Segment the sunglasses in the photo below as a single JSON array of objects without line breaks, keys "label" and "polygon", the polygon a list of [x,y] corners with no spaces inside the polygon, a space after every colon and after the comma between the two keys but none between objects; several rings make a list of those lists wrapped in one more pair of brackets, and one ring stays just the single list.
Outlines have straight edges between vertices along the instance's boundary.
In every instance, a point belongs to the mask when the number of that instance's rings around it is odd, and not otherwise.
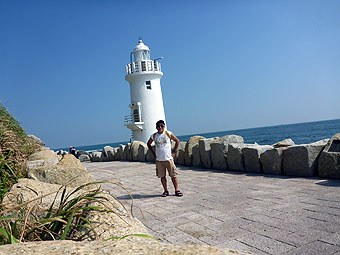
[{"label": "sunglasses", "polygon": [[164,128],[166,126],[164,125],[156,125],[156,128]]}]

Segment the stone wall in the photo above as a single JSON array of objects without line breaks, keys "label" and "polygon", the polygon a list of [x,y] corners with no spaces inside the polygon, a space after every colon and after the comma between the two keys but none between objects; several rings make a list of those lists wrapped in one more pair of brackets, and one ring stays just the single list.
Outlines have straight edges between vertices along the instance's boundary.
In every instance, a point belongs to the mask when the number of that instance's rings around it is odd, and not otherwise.
[{"label": "stone wall", "polygon": [[[318,176],[326,178],[340,178],[340,152],[329,150],[331,148],[336,148],[340,142],[340,134],[336,134],[330,139],[321,140],[313,143],[296,145],[291,139],[286,139],[271,145],[245,144],[242,136],[232,135],[207,139],[200,136],[191,137],[187,142],[181,142],[175,157],[175,164],[225,171],[232,171],[276,175],[299,176],[307,177],[314,176]],[[155,160],[146,145],[141,142],[134,142],[127,145],[120,145],[118,148],[106,147],[100,152],[93,152],[90,156],[90,161],[104,161],[121,160],[147,162],[152,162]]]}]

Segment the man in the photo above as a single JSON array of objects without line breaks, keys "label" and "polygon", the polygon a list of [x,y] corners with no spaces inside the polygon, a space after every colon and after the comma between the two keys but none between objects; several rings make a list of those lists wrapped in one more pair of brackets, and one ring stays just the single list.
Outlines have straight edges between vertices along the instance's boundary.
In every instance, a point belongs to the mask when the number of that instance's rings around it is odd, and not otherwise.
[{"label": "man", "polygon": [[[156,159],[156,174],[161,180],[162,185],[164,189],[163,197],[169,196],[169,193],[167,187],[166,172],[166,168],[170,176],[175,189],[175,195],[179,197],[183,196],[182,192],[178,188],[178,183],[177,178],[178,172],[174,163],[173,157],[175,156],[179,143],[178,139],[172,132],[165,130],[165,123],[163,120],[159,120],[156,125],[157,132],[152,135],[148,141],[147,145],[149,149],[153,155]],[[171,152],[171,140],[175,141],[175,146],[173,152]],[[151,145],[154,141],[156,149],[155,153]]]}]

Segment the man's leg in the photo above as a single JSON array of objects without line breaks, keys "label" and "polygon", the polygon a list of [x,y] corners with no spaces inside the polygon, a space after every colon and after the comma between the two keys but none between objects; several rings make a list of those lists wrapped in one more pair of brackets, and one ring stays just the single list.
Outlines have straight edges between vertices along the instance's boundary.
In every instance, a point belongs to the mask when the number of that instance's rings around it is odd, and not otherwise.
[{"label": "man's leg", "polygon": [[175,189],[175,191],[178,191],[178,184],[177,177],[171,177],[171,179]]},{"label": "man's leg", "polygon": [[167,188],[167,181],[165,176],[163,177],[161,177],[161,182],[164,189],[164,192],[168,191]]}]

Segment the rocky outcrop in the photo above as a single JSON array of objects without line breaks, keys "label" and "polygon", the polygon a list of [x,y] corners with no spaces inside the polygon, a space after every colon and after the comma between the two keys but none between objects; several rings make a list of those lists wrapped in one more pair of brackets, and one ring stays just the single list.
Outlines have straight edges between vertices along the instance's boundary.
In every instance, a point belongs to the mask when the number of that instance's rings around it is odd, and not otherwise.
[{"label": "rocky outcrop", "polygon": [[41,142],[41,139],[33,135],[29,134],[28,136],[27,134],[27,137],[31,142],[41,146],[45,146],[45,144],[42,140]]},{"label": "rocky outcrop", "polygon": [[261,173],[262,171],[262,166],[260,162],[260,158],[261,154],[265,152],[266,150],[274,148],[271,146],[263,146],[255,144],[245,144],[243,148],[242,149],[242,153],[244,161],[244,167],[246,172],[255,173]]},{"label": "rocky outcrop", "polygon": [[130,151],[130,160],[133,161],[138,161],[138,157],[139,147],[141,144],[145,144],[144,143],[139,141],[135,141],[131,144]]},{"label": "rocky outcrop", "polygon": [[337,133],[330,139],[324,149],[321,153],[318,163],[318,166],[319,176],[325,178],[340,178],[340,133]]},{"label": "rocky outcrop", "polygon": [[85,169],[77,158],[71,154],[67,154],[55,165],[44,167],[34,168],[29,170],[28,173],[29,178],[43,182],[47,183],[65,185],[63,184],[68,184],[71,186],[78,186],[82,184],[95,181],[90,173]]},{"label": "rocky outcrop", "polygon": [[114,151],[113,147],[109,146],[105,146],[102,151],[103,162],[104,161],[113,161],[114,159]]},{"label": "rocky outcrop", "polygon": [[[185,165],[187,166],[191,166],[193,162],[193,149],[195,147],[197,147],[197,149],[194,149],[195,153],[196,156],[198,151],[198,155],[199,155],[199,151],[198,149],[199,144],[199,140],[204,139],[205,139],[204,137],[200,136],[193,136],[186,142],[185,151]],[[195,163],[197,163],[196,161]]]},{"label": "rocky outcrop", "polygon": [[328,142],[327,138],[326,140],[322,140],[314,143],[291,146],[287,148],[283,151],[283,171],[285,175],[300,176],[306,176],[304,177],[313,176],[317,176],[317,160],[320,153]]}]

